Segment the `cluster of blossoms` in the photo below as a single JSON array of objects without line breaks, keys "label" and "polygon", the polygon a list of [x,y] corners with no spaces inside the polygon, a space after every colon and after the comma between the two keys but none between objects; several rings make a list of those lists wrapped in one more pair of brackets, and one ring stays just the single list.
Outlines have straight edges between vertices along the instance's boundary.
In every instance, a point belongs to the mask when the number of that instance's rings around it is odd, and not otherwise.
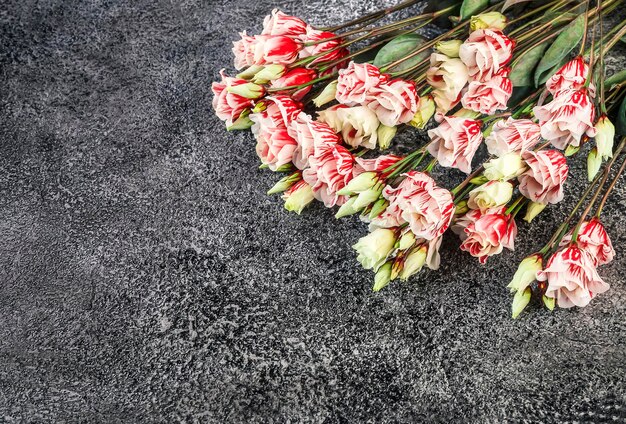
[{"label": "cluster of blossoms", "polygon": [[437,106],[437,116],[439,120],[460,102],[465,109],[489,115],[499,110],[505,110],[514,88],[509,77],[510,69],[506,66],[511,60],[515,43],[502,32],[506,25],[506,18],[498,12],[491,12],[482,15],[477,19],[473,19],[470,25],[472,31],[466,41],[452,40],[439,42],[435,47],[437,51],[430,56],[431,66],[427,72],[428,83],[434,88],[432,95]]},{"label": "cluster of blossoms", "polygon": [[520,313],[528,303],[532,294],[531,287],[532,282],[538,281],[537,288],[543,296],[543,301],[550,309],[554,309],[555,304],[562,308],[569,308],[575,306],[582,307],[587,306],[596,295],[607,291],[610,287],[598,274],[597,268],[612,261],[615,254],[611,241],[599,218],[595,217],[589,220],[582,222],[575,237],[572,230],[562,239],[556,252],[549,256],[544,266],[544,255],[537,253],[528,257],[523,260],[508,287],[515,293],[513,308],[514,317]]},{"label": "cluster of blossoms", "polygon": [[[514,88],[509,75],[515,42],[503,33],[508,20],[496,11],[471,17],[469,38],[462,40],[431,41],[435,50],[427,62],[390,74],[398,62],[357,63],[346,58],[359,56],[346,50],[343,36],[315,29],[300,19],[275,10],[265,20],[262,35],[250,36],[243,32],[234,44],[235,68],[243,72],[232,78],[221,72],[221,82],[213,83],[213,106],[218,117],[225,121],[228,129],[250,129],[256,139],[256,152],[264,167],[287,174],[268,193],[282,193],[286,209],[299,213],[316,199],[329,208],[337,206],[336,218],[358,213],[370,231],[353,246],[363,267],[375,271],[374,291],[380,290],[396,278],[405,280],[425,267],[438,269],[440,261],[439,250],[444,234],[449,228],[461,238],[460,249],[486,263],[489,257],[514,249],[517,232],[516,215],[525,205],[528,223],[549,204],[561,202],[569,172],[566,156],[594,136],[597,143],[587,159],[590,179],[599,171],[602,162],[613,155],[614,128],[604,113],[596,122],[595,87],[588,79],[590,67],[580,55],[567,63],[546,81],[544,93],[537,91],[528,104],[514,105],[515,113],[493,114],[506,110]],[[514,316],[527,304],[535,280],[547,306],[585,306],[595,294],[608,290],[595,268],[612,260],[614,253],[612,245],[597,217],[583,223],[561,238],[556,252],[543,251],[524,259],[510,286],[515,293]],[[387,149],[401,126],[424,129],[433,116],[437,124],[427,131],[429,142],[403,157],[390,154],[368,157],[367,151]],[[466,181],[451,191],[439,185],[429,173],[436,164],[471,174]],[[472,174],[472,161],[483,143],[492,157]],[[321,81],[328,81],[316,97],[308,101],[313,85]],[[432,157],[428,166],[419,166],[428,153]],[[310,101],[318,108],[331,102],[329,107],[313,112]],[[416,47],[407,57],[421,53]],[[417,68],[424,75],[414,76]]]},{"label": "cluster of blossoms", "polygon": [[[342,47],[343,39],[334,33],[315,29],[299,18],[287,15],[275,9],[264,21],[262,35],[249,36],[245,32],[240,33],[241,39],[233,43],[234,65],[237,70],[244,70],[235,77],[229,77],[221,70],[222,82],[213,82],[212,89],[214,94],[213,106],[218,117],[225,122],[228,130],[249,128],[252,124],[249,115],[255,104],[268,94],[268,88],[273,94],[287,95],[296,100],[300,100],[310,92],[312,85],[307,85],[298,89],[290,89],[289,87],[305,85],[328,73],[332,73],[346,65],[341,59],[349,53],[347,49]],[[320,73],[317,69],[317,64],[338,61],[336,65]]]},{"label": "cluster of blossoms", "polygon": [[345,143],[352,147],[364,147],[373,150],[377,145],[382,149],[387,148],[395,134],[398,126],[411,122],[418,110],[420,99],[417,94],[414,82],[401,79],[392,79],[389,75],[382,73],[376,66],[366,63],[360,64],[351,61],[347,68],[340,70],[336,84],[333,86],[334,98],[339,104],[319,112],[320,120],[330,125],[336,132],[341,133]]}]

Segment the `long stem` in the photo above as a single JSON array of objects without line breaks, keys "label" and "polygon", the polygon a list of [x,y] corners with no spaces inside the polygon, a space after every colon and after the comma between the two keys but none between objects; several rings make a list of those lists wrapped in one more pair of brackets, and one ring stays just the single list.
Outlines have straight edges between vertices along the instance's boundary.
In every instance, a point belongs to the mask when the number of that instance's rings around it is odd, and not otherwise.
[{"label": "long stem", "polygon": [[422,0],[407,0],[395,6],[380,10],[364,16],[342,24],[333,27],[327,28],[323,28],[323,30],[332,32],[336,32],[342,29],[350,27],[358,24],[365,23],[370,23],[373,21],[382,19],[385,16],[405,8],[412,6],[412,5],[420,2]]},{"label": "long stem", "polygon": [[585,9],[584,18],[585,16],[584,29],[583,36],[581,44],[580,53],[578,54],[582,55],[584,53],[588,31],[589,15],[589,0],[586,0],[585,5]]},{"label": "long stem", "polygon": [[572,241],[576,241],[579,230],[587,216],[593,207],[601,192],[604,185],[609,177],[611,168],[617,158],[626,145],[626,136],[621,142],[610,161],[607,164],[604,171],[602,179],[599,186],[587,207],[583,212],[573,232]]},{"label": "long stem", "polygon": [[601,200],[596,212],[595,216],[600,217],[602,211],[607,201],[609,196],[614,188],[615,188],[618,181],[621,175],[624,171],[626,167],[626,160],[624,160],[613,180],[611,184],[610,184]]}]

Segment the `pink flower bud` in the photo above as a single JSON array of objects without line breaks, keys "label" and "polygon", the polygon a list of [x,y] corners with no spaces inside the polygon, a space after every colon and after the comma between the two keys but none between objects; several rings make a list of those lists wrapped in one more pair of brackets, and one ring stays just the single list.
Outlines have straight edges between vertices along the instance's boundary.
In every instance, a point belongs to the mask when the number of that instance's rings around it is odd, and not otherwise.
[{"label": "pink flower bud", "polygon": [[[546,88],[552,95],[557,96],[563,91],[572,90],[579,90],[584,88],[589,72],[589,67],[582,57],[579,56],[568,62],[546,81]],[[591,83],[589,87],[591,97],[595,96],[595,87]]]},{"label": "pink flower bud", "polygon": [[337,34],[316,30],[309,26],[307,29],[306,33],[299,36],[299,39],[303,44],[320,41],[327,39],[334,38],[334,39],[324,42],[317,43],[309,46],[304,46],[300,53],[300,58],[305,58],[313,56],[320,56],[312,61],[311,64],[334,61],[342,58],[348,54],[348,50],[344,48],[338,48],[344,40],[340,38],[335,38]]},{"label": "pink flower bud", "polygon": [[539,125],[529,119],[519,119],[509,118],[506,120],[500,120],[495,123],[490,134],[485,139],[485,143],[490,153],[499,156],[512,152],[516,152],[531,149],[539,142],[541,129]]},{"label": "pink flower bud", "polygon": [[[595,264],[598,266],[610,263],[613,260],[615,253],[612,243],[606,230],[598,218],[594,217],[589,221],[583,222],[579,230],[576,243],[579,248],[589,253]],[[560,246],[563,247],[570,243],[572,239],[572,231],[562,239]]]}]

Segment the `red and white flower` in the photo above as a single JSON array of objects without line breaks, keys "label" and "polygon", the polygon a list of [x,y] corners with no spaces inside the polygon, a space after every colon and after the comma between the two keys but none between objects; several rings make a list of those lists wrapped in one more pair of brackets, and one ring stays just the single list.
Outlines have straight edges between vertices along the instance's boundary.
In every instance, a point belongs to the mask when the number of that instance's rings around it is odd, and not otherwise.
[{"label": "red and white flower", "polygon": [[344,147],[339,144],[333,143],[324,143],[315,149],[315,154],[309,158],[309,167],[303,171],[303,178],[312,188],[314,192],[315,198],[323,202],[327,207],[331,207],[335,205],[342,205],[346,200],[346,196],[341,196],[336,193],[346,186],[349,181],[353,178],[353,171],[355,164],[355,160],[352,154]]},{"label": "red and white flower", "polygon": [[461,117],[448,117],[446,116],[438,127],[427,132],[432,141],[428,146],[428,150],[438,161],[440,165],[447,167],[455,167],[466,173],[471,173],[471,162],[475,153],[483,139],[481,131],[481,122]]},{"label": "red and white flower", "polygon": [[412,82],[396,79],[373,88],[366,96],[365,105],[376,113],[379,121],[384,125],[391,127],[410,122],[416,113],[418,108],[419,100],[414,83]]},{"label": "red and white flower", "polygon": [[486,81],[471,81],[467,90],[461,100],[463,107],[483,114],[492,115],[498,110],[506,110],[508,102],[512,94],[513,86],[511,81],[508,77],[510,70],[509,68],[503,68]]},{"label": "red and white flower", "polygon": [[[598,218],[594,217],[589,221],[583,222],[580,228],[577,236],[576,245],[581,249],[590,254],[596,266],[604,265],[611,262],[615,256],[615,252],[611,241],[606,230]],[[561,240],[561,248],[570,243],[572,239],[572,233],[570,232]]]},{"label": "red and white flower", "polygon": [[425,173],[415,171],[411,171],[402,175],[406,177],[396,189],[388,185],[383,191],[383,197],[389,201],[389,205],[383,213],[372,221],[373,226],[388,227],[398,226],[407,222],[415,237],[432,240],[442,235],[448,228],[451,222],[455,208],[451,193],[444,188],[438,187],[433,179]]},{"label": "red and white flower", "polygon": [[241,39],[233,42],[233,46],[232,51],[235,58],[234,66],[238,70],[257,64],[263,64],[262,55],[263,57],[263,52],[262,45],[259,49],[259,41],[262,40],[255,37],[247,35],[246,31],[240,32]]},{"label": "red and white flower", "polygon": [[381,74],[380,70],[375,66],[367,63],[359,64],[351,61],[347,68],[340,70],[337,82],[336,95],[337,101],[348,106],[354,106],[358,104],[363,104],[373,88],[378,87],[379,85],[388,81],[388,76],[385,74]]},{"label": "red and white flower", "polygon": [[302,104],[285,95],[274,95],[263,99],[261,103],[265,108],[262,113],[263,116],[272,120],[274,126],[282,125],[286,128],[295,119],[296,119],[302,110]]},{"label": "red and white flower", "polygon": [[544,296],[556,299],[558,307],[567,308],[575,306],[582,307],[586,306],[596,294],[605,292],[610,288],[608,284],[604,282],[597,272],[595,262],[590,254],[576,245],[570,244],[550,257],[544,270],[537,272],[537,281],[547,281],[548,286]]},{"label": "red and white flower", "polygon": [[[301,85],[313,81],[317,76],[317,72],[314,70],[303,68],[296,68],[276,80],[272,81],[271,86],[273,88],[282,88]],[[286,94],[290,94],[293,99],[298,101],[308,94],[313,87],[312,84],[308,86]]]},{"label": "red and white flower", "polygon": [[549,141],[556,147],[560,149],[564,149],[569,145],[575,147],[580,145],[581,138],[585,134],[592,138],[595,134],[594,124],[595,114],[595,108],[586,88],[577,90],[568,90],[562,91],[554,98],[552,102],[542,106],[538,106],[533,109],[535,116],[539,119],[541,127],[541,134],[543,138]]},{"label": "red and white flower", "polygon": [[326,123],[338,133],[340,132],[345,143],[353,147],[363,146],[369,149],[376,148],[378,138],[377,131],[380,124],[376,115],[373,111],[364,106],[348,107],[344,105],[337,105],[318,113],[320,120]]},{"label": "red and white flower", "polygon": [[[320,31],[308,26],[305,34],[302,34],[299,38],[300,41],[305,44],[300,53],[300,58],[305,58],[320,55],[309,63],[314,64],[333,61],[341,59],[349,53],[347,49],[338,47],[343,43],[343,38],[335,38],[338,36],[332,32]],[[306,43],[310,43],[312,42],[318,42],[320,43],[307,46]],[[323,42],[319,42],[326,39],[330,39],[329,41]]]},{"label": "red and white flower", "polygon": [[459,58],[451,58],[443,54],[437,53],[433,53],[430,58],[431,66],[426,73],[428,83],[435,89],[432,93],[438,111],[445,114],[455,106],[460,100],[462,91],[468,81],[469,77],[468,70],[464,63]]},{"label": "red and white flower", "polygon": [[293,155],[293,162],[296,167],[300,169],[304,169],[309,166],[309,159],[315,152],[316,147],[329,143],[339,143],[340,139],[330,127],[325,123],[313,120],[308,114],[301,112],[296,119],[291,122],[287,129],[290,136],[296,140],[297,146]]},{"label": "red and white flower", "polygon": [[252,131],[257,141],[256,151],[262,163],[268,166],[271,170],[275,171],[281,166],[292,162],[297,143],[289,134],[285,127],[278,127],[272,126],[269,119],[260,117],[258,114],[253,114],[249,117],[254,123],[252,127]]},{"label": "red and white flower", "polygon": [[293,38],[286,36],[262,36],[256,36],[262,48],[262,61],[257,62],[256,64],[291,64],[297,59],[302,48],[301,44]]},{"label": "red and white flower", "polygon": [[499,156],[512,152],[524,151],[532,148],[539,142],[541,129],[538,124],[529,119],[515,119],[510,117],[506,120],[500,120],[495,123],[490,134],[485,139],[485,143],[490,153]]},{"label": "red and white flower", "polygon": [[364,159],[359,157],[355,158],[358,165],[355,169],[355,175],[365,172],[376,172],[380,174],[383,178],[394,170],[391,170],[385,174],[384,171],[399,161],[403,159],[403,157],[391,154],[389,155],[380,155],[373,159]]},{"label": "red and white flower", "polygon": [[461,218],[459,218],[453,226],[453,231],[458,234],[462,241],[460,249],[468,252],[473,256],[479,258],[480,263],[484,264],[490,256],[500,254],[504,248],[514,250],[514,240],[517,234],[517,227],[513,216],[504,214],[506,207],[489,209],[483,212],[479,209],[471,210]]},{"label": "red and white flower", "polygon": [[228,87],[246,84],[249,82],[245,80],[226,76],[223,69],[220,73],[222,82],[212,82],[212,89],[214,96],[212,101],[212,105],[218,118],[226,122],[227,126],[231,126],[235,120],[237,120],[243,111],[254,105],[252,100],[228,91]]},{"label": "red and white flower", "polygon": [[537,152],[531,151],[526,151],[521,154],[522,159],[526,162],[528,169],[518,177],[519,184],[518,188],[521,194],[534,202],[544,204],[550,203],[555,204],[563,199],[563,185],[568,176],[568,167],[565,156],[557,150],[542,150]]},{"label": "red and white flower", "polygon": [[460,46],[459,57],[468,68],[470,77],[474,80],[478,80],[487,81],[511,60],[514,46],[515,43],[499,30],[493,29],[480,29],[472,32],[467,40]]},{"label": "red and white flower", "polygon": [[304,21],[296,17],[288,15],[278,9],[274,9],[271,15],[266,16],[264,20],[262,35],[276,35],[297,36],[306,33],[307,25]]},{"label": "red and white flower", "polygon": [[[589,73],[589,67],[582,57],[579,56],[568,62],[546,81],[546,88],[552,95],[557,96],[563,91],[572,90],[579,90],[584,87]],[[592,97],[594,96],[595,88],[592,83],[589,86],[589,91]]]}]

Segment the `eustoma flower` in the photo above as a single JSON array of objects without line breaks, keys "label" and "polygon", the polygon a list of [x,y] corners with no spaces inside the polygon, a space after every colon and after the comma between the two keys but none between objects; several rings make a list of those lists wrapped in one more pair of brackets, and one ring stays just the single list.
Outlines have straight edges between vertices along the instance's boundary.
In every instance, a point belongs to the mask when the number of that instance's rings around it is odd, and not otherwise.
[{"label": "eustoma flower", "polygon": [[583,134],[592,137],[595,135],[594,123],[595,115],[595,108],[586,88],[575,90],[572,89],[559,92],[552,102],[542,106],[538,106],[533,109],[535,116],[539,119],[541,127],[541,134],[543,138],[549,141],[556,147],[560,149],[564,149],[570,145],[574,147],[579,146]]},{"label": "eustoma flower", "polygon": [[563,196],[563,185],[568,175],[568,168],[565,157],[559,151],[553,150],[543,150],[535,152],[531,151],[526,151],[522,153],[522,159],[526,162],[528,169],[518,177],[519,183],[519,191],[526,197],[534,202],[545,204],[550,203],[554,204],[562,200]]},{"label": "eustoma flower", "polygon": [[[571,90],[579,90],[584,88],[589,72],[589,67],[582,57],[579,56],[568,62],[546,81],[546,88],[552,95],[557,96],[564,91]],[[592,83],[589,86],[591,96],[596,91]]]},{"label": "eustoma flower", "polygon": [[428,146],[428,150],[439,162],[442,166],[459,168],[462,172],[471,173],[471,162],[475,153],[482,141],[481,125],[480,121],[459,117],[444,117],[442,123],[436,128],[428,131],[428,134],[432,141]]},{"label": "eustoma flower", "polygon": [[217,115],[221,120],[225,121],[228,127],[232,126],[234,121],[238,119],[244,110],[251,108],[254,102],[250,99],[234,93],[229,92],[229,87],[248,84],[248,81],[242,79],[229,77],[225,75],[223,69],[220,73],[222,82],[212,82],[212,90],[214,94],[212,105]]},{"label": "eustoma flower", "polygon": [[376,113],[379,121],[384,125],[391,127],[410,122],[417,112],[419,99],[413,82],[396,79],[373,88],[370,93],[366,96],[365,105]]},{"label": "eustoma flower", "polygon": [[388,76],[381,73],[379,69],[375,66],[367,63],[361,64],[350,62],[347,68],[339,71],[339,75],[336,88],[336,97],[337,101],[344,105],[353,106],[364,103],[367,97],[371,94],[373,89],[388,81]]},{"label": "eustoma flower", "polygon": [[293,153],[293,162],[296,167],[300,169],[305,169],[309,164],[309,159],[314,153],[316,148],[328,143],[337,143],[340,141],[333,129],[323,122],[315,121],[306,113],[301,112],[295,120],[293,120],[287,128],[288,134],[296,141],[297,145]]},{"label": "eustoma flower", "polygon": [[490,134],[485,139],[485,143],[490,153],[499,156],[512,152],[527,150],[532,148],[540,141],[540,125],[529,119],[519,119],[509,118],[506,120],[500,120],[495,123]]},{"label": "eustoma flower", "polygon": [[466,42],[460,47],[459,56],[468,69],[469,74],[472,80],[480,80],[485,81],[492,78],[495,74],[511,60],[514,42],[505,35],[500,30],[494,29],[479,29],[472,32]]},{"label": "eustoma flower", "polygon": [[[314,29],[309,26],[304,34],[300,35],[298,39],[305,45],[299,53],[300,58],[316,57],[309,64],[315,64],[319,63],[339,60],[348,54],[347,49],[338,47],[343,43],[343,39],[337,38],[337,35],[331,32],[321,31]],[[316,43],[311,45],[307,45],[307,43]],[[330,39],[324,42],[325,39]]]},{"label": "eustoma flower", "polygon": [[388,186],[383,190],[383,195],[389,202],[387,209],[379,216],[372,220],[373,226],[392,227],[406,223],[416,237],[432,240],[442,235],[449,226],[453,216],[454,206],[451,193],[447,190],[437,186],[434,180],[426,174],[418,171],[411,171],[403,175],[407,177],[395,188]]},{"label": "eustoma flower", "polygon": [[548,285],[545,293],[546,297],[556,299],[558,306],[564,308],[575,306],[583,307],[587,305],[596,294],[606,292],[610,288],[597,273],[595,260],[590,254],[576,245],[570,244],[550,257],[544,270],[537,272],[537,281],[547,281]]},{"label": "eustoma flower", "polygon": [[462,103],[463,107],[483,114],[492,115],[498,110],[506,110],[508,102],[512,94],[513,88],[512,82],[508,77],[510,70],[509,68],[503,68],[486,81],[471,81],[466,92],[462,98]]},{"label": "eustoma flower", "polygon": [[[304,68],[297,68],[290,71],[281,77],[272,81],[271,88],[282,88],[302,85],[308,83],[317,77],[317,72],[313,70]],[[298,101],[308,94],[312,88],[312,84],[289,93],[278,92],[282,94],[289,94],[293,99]]]},{"label": "eustoma flower", "polygon": [[482,211],[479,209],[472,210],[456,221],[452,229],[459,235],[462,241],[461,250],[467,251],[473,256],[479,258],[480,263],[484,264],[490,256],[496,255],[502,252],[503,248],[514,250],[514,240],[517,234],[517,229],[513,215],[504,214],[506,207],[489,209]]},{"label": "eustoma flower", "polygon": [[344,204],[346,197],[337,194],[354,176],[353,172],[355,164],[355,160],[351,153],[344,147],[335,143],[325,143],[315,149],[315,154],[309,158],[309,167],[303,171],[303,178],[312,188],[316,199],[320,200],[328,207]]},{"label": "eustoma flower", "polygon": [[[598,218],[594,216],[591,220],[583,222],[579,230],[576,241],[576,245],[582,250],[590,254],[596,266],[607,264],[613,260],[615,253],[612,243],[604,227]],[[561,242],[561,246],[565,246],[571,242],[572,238],[571,232],[565,236]]]},{"label": "eustoma flower", "polygon": [[469,76],[467,67],[460,59],[447,57],[446,55],[438,53],[432,53],[430,59],[431,66],[426,73],[428,83],[434,88],[432,95],[437,106],[437,110],[442,113],[445,113],[452,109],[461,99],[461,93],[468,81]]},{"label": "eustoma flower", "polygon": [[271,14],[265,17],[263,27],[262,35],[278,35],[297,36],[306,33],[307,26],[304,21],[296,17],[288,15],[277,9],[274,9]]}]

